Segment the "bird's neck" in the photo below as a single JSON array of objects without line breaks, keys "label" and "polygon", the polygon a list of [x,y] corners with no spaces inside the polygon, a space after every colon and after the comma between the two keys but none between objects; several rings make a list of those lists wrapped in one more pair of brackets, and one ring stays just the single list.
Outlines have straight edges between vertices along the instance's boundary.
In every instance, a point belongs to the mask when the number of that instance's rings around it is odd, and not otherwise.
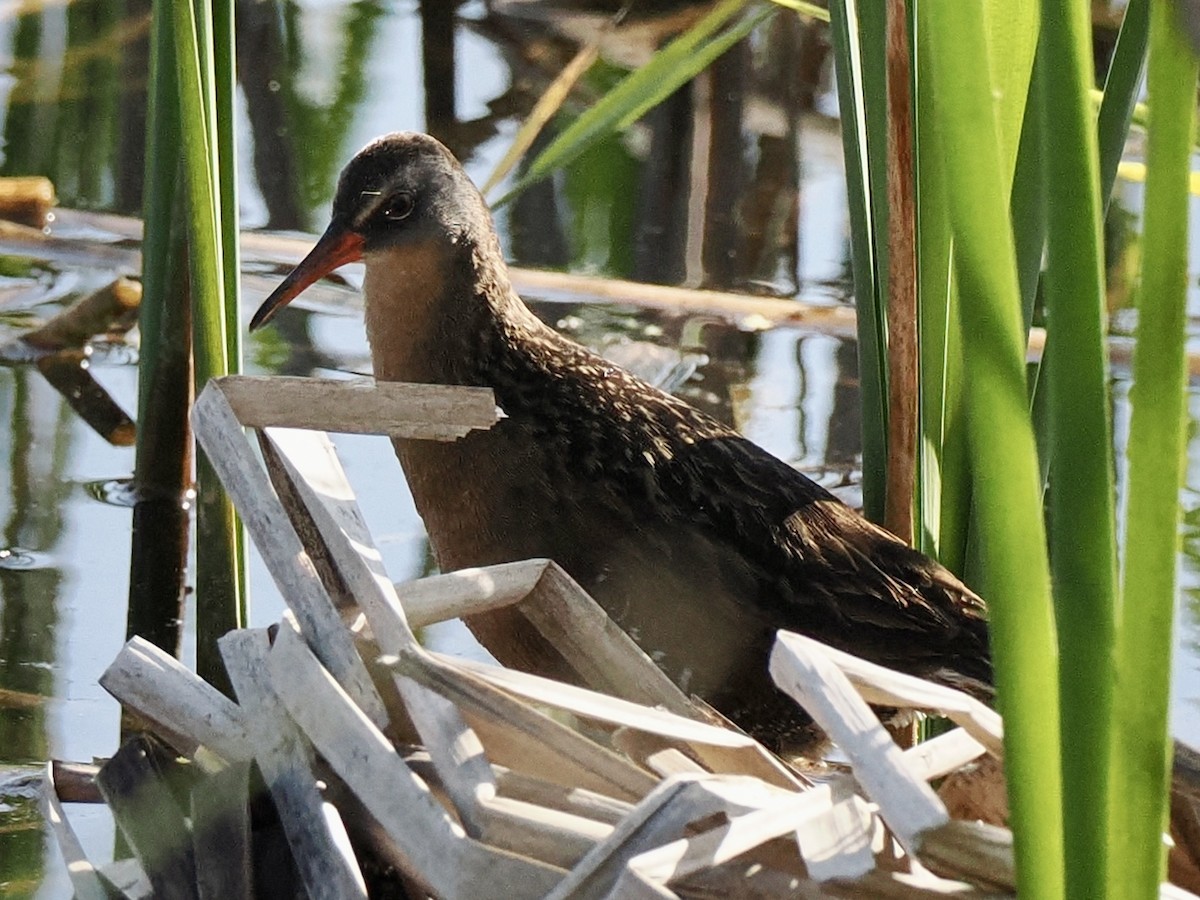
[{"label": "bird's neck", "polygon": [[453,384],[477,384],[479,373],[488,368],[488,357],[515,331],[544,328],[513,291],[497,244],[463,239],[457,242],[437,241],[391,248],[368,258],[364,283],[366,328],[376,377],[381,380]]}]

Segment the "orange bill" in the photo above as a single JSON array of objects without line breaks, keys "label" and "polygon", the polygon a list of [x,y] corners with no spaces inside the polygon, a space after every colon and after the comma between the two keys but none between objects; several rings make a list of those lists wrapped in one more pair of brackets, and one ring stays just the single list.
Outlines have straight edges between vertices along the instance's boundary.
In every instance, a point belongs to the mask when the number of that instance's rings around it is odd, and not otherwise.
[{"label": "orange bill", "polygon": [[266,299],[252,318],[249,327],[252,331],[267,323],[276,313],[316,281],[342,265],[362,258],[363,239],[361,235],[334,221],[308,254]]}]

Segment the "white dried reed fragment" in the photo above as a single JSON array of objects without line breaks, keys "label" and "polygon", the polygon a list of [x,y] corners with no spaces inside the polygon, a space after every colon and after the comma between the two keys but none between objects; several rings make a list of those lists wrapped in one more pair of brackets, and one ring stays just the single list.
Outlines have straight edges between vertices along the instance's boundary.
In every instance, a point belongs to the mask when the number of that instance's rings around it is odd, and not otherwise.
[{"label": "white dried reed fragment", "polygon": [[870,808],[861,797],[851,796],[834,804],[823,814],[804,817],[795,823],[796,839],[810,879],[818,882],[836,879],[856,879],[872,870],[875,864],[871,843],[875,820]]},{"label": "white dried reed fragment", "polygon": [[947,897],[962,900],[997,900],[1014,895],[993,891],[982,891],[964,882],[938,878],[923,870],[917,873],[890,871],[876,869],[856,881],[827,883],[821,886],[828,892],[819,895],[823,897],[835,897],[841,900],[942,900]]},{"label": "white dried reed fragment", "polygon": [[904,761],[915,776],[925,781],[930,781],[953,772],[987,752],[987,748],[962,728],[955,728],[905,750],[903,754]]},{"label": "white dried reed fragment", "polygon": [[198,747],[206,747],[229,763],[252,758],[243,711],[227,697],[185,667],[170,654],[138,635],[128,641],[99,679],[99,683],[125,707],[153,725],[156,731],[178,751],[188,756],[195,756]]},{"label": "white dried reed fragment", "polygon": [[399,656],[381,660],[401,674],[421,683],[454,703],[480,738],[491,761],[568,786],[578,786],[624,800],[638,800],[653,788],[656,779],[627,761],[514,697],[450,663],[427,653],[409,650]]},{"label": "white dried reed fragment", "polygon": [[136,857],[129,857],[111,862],[99,868],[100,872],[116,891],[118,896],[124,900],[155,900],[153,887]]},{"label": "white dried reed fragment", "polygon": [[352,640],[303,547],[226,397],[222,394],[220,378],[209,383],[193,405],[192,420],[197,439],[203,447],[290,609],[295,613],[308,640],[312,642],[319,658],[377,725],[387,727],[387,711]]},{"label": "white dried reed fragment", "polygon": [[268,439],[278,454],[297,494],[304,503],[313,523],[325,545],[329,557],[367,617],[374,639],[384,653],[399,653],[401,648],[417,646],[416,638],[409,626],[393,585],[384,568],[381,555],[366,527],[352,491],[342,477],[328,466],[328,458],[323,454],[309,451],[316,449],[316,441],[299,432],[269,432]]},{"label": "white dried reed fragment", "polygon": [[654,772],[661,777],[688,772],[700,774],[713,774],[713,770],[701,764],[693,757],[679,750],[678,746],[664,741],[657,736],[632,728],[617,727],[611,731],[608,737],[613,747],[618,750],[641,767]]},{"label": "white dried reed fragment", "polygon": [[1164,881],[1160,886],[1159,897],[1163,900],[1197,900],[1197,895],[1178,886]]},{"label": "white dried reed fragment", "polygon": [[485,612],[514,604],[526,598],[535,587],[549,563],[546,559],[531,559],[479,568],[470,568],[396,584],[396,591],[412,628],[421,628],[439,622]]},{"label": "white dried reed fragment", "polygon": [[878,804],[881,815],[900,841],[910,852],[916,849],[920,833],[944,825],[949,820],[944,806],[925,782],[913,776],[899,749],[867,704],[820,643],[788,631],[780,631],[770,657],[770,670],[776,684],[800,704],[850,759],[855,777],[871,799]]},{"label": "white dried reed fragment", "polygon": [[[986,748],[960,727],[951,730],[903,751],[903,761],[913,776],[927,782],[957,772],[964,766],[986,753]],[[842,773],[824,782],[834,793],[835,798],[841,799],[854,793],[857,788],[857,782],[851,773]]]},{"label": "white dried reed fragment", "polygon": [[[685,896],[716,897],[736,897],[740,900],[777,900],[782,897],[791,900],[824,900],[838,895],[826,891],[819,885],[793,873],[788,873],[758,865],[743,865],[735,862],[704,871],[680,880],[678,891]],[[662,896],[679,896],[673,889],[645,880],[648,889],[665,892]]]},{"label": "white dried reed fragment", "polygon": [[590,819],[504,797],[495,797],[481,804],[479,811],[479,821],[484,825],[479,839],[493,846],[542,861],[563,869],[571,868],[600,841],[612,833],[613,827]]},{"label": "white dried reed fragment", "polygon": [[64,860],[75,896],[79,900],[108,900],[109,896],[102,878],[89,860],[77,835],[66,816],[56,788],[53,761],[47,761],[39,800],[43,818],[51,827]]},{"label": "white dried reed fragment", "polygon": [[446,664],[470,673],[491,684],[517,696],[615,727],[635,729],[685,746],[712,771],[756,776],[781,787],[803,789],[809,785],[753,739],[742,733],[712,725],[670,712],[523,672],[434,653]]},{"label": "white dried reed fragment", "polygon": [[[606,836],[617,822],[632,809],[632,805],[589,792],[556,785],[497,766],[493,767],[498,787],[502,794],[476,806],[475,821],[481,825],[480,839],[496,847],[544,861],[552,865],[569,868],[597,841]],[[442,802],[440,779],[427,752],[422,750],[403,754],[403,760],[414,772],[428,783]]]},{"label": "white dried reed fragment", "polygon": [[[806,793],[782,796],[769,805],[733,818],[728,823],[693,836],[681,838],[630,858],[608,896],[621,897],[632,895],[638,889],[637,881],[668,887],[670,883],[724,864],[749,851],[770,841],[790,834],[808,818],[828,816],[830,811]],[[847,868],[856,877],[862,874],[857,865],[861,860],[859,855],[852,856]]]},{"label": "white dried reed fragment", "polygon": [[359,710],[303,642],[294,639],[283,630],[268,659],[268,669],[287,710],[335,772],[382,827],[395,850],[395,859],[408,876],[443,898],[469,898],[478,895],[479,886],[486,885],[500,897],[540,897],[558,882],[562,872],[528,859],[512,856],[470,839],[438,803],[423,780],[407,766],[381,731]]},{"label": "white dried reed fragment", "polygon": [[227,671],[250,726],[256,761],[277,809],[299,873],[308,895],[315,900],[344,900],[366,896],[366,888],[343,825],[335,810],[323,801],[313,770],[313,750],[284,710],[268,672],[269,642],[265,629],[231,631],[220,639],[219,645]]},{"label": "white dried reed fragment", "polygon": [[549,809],[561,811],[607,825],[614,825],[631,812],[634,805],[583,788],[562,786],[546,780],[499,766],[494,766],[500,796],[519,800]]},{"label": "white dried reed fragment", "polygon": [[[359,634],[365,622],[356,599],[339,577],[331,577],[335,566],[321,540],[314,540],[315,529],[306,501],[296,490],[296,469],[301,468],[311,489],[324,499],[344,531],[351,535],[363,535],[370,541],[369,532],[332,441],[325,432],[282,428],[267,428],[258,431],[258,443],[271,482],[316,567],[331,597],[351,631]],[[285,456],[293,461],[292,465],[285,464]]]},{"label": "white dried reed fragment", "polygon": [[589,900],[607,897],[629,861],[640,854],[681,838],[689,824],[719,813],[735,816],[796,798],[800,808],[823,812],[831,806],[828,789],[818,787],[799,794],[777,789],[757,779],[739,776],[677,775],[665,780],[642,800],[628,816],[573,869],[547,900]]},{"label": "white dried reed fragment", "polygon": [[618,727],[636,728],[679,740],[732,748],[749,746],[754,741],[744,735],[659,709],[525,672],[435,652],[432,656],[447,666],[459,669],[508,692],[540,704],[553,707]]},{"label": "white dried reed fragment", "polygon": [[482,806],[496,796],[496,782],[482,744],[475,732],[466,723],[453,703],[411,679],[401,677],[395,680],[406,708],[429,752],[443,789],[449,797],[469,835],[478,838],[484,830]]},{"label": "white dried reed fragment", "polygon": [[489,429],[500,418],[491,389],[485,388],[373,381],[369,379],[339,380],[277,376],[229,376],[216,380],[241,422],[248,427],[262,428],[272,426],[438,440],[456,440],[475,430]]},{"label": "white dried reed fragment", "polygon": [[688,717],[703,720],[704,716],[682,692],[610,618],[594,600],[556,564],[547,560],[526,561],[458,572],[395,586],[407,613],[419,624],[478,614],[517,604],[521,616],[552,645],[583,682],[595,689],[641,703],[661,706]]},{"label": "white dried reed fragment", "polygon": [[662,707],[682,716],[702,720],[703,716],[683,693],[645,653],[559,565],[550,563],[520,608],[523,615],[572,666],[585,684],[596,690],[638,703]]},{"label": "white dried reed fragment", "polygon": [[922,834],[918,856],[921,862],[939,876],[967,881],[979,887],[1015,891],[1016,886],[1012,833],[1008,829],[982,823],[952,820],[938,828]]},{"label": "white dried reed fragment", "polygon": [[952,720],[985,746],[988,752],[1002,758],[1003,724],[999,714],[981,702],[963,692],[878,665],[826,645],[823,652],[838,666],[867,702],[875,705],[922,709],[935,712]]},{"label": "white dried reed fragment", "polygon": [[674,748],[668,748],[648,754],[645,759],[645,766],[663,778],[673,775],[688,774],[706,774],[707,771],[678,750]]},{"label": "white dried reed fragment", "polygon": [[[334,466],[320,439],[311,438],[307,432],[272,430],[268,435],[269,444],[278,457],[297,497],[302,501],[329,557],[365,615],[375,641],[386,655],[406,650],[418,658],[425,656],[408,624],[402,607],[340,466]],[[477,806],[495,795],[495,782],[479,741],[453,704],[408,678],[394,680],[409,715],[429,749],[443,785],[470,834],[477,835],[482,828]]]}]

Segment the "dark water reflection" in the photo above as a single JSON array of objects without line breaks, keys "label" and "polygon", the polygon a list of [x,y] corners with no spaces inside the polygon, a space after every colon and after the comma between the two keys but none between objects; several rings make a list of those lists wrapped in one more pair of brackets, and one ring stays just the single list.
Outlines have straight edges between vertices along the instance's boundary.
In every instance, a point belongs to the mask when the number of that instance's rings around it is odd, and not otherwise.
[{"label": "dark water reflection", "polygon": [[[622,137],[601,143],[569,170],[527,191],[496,217],[508,255],[522,265],[844,303],[846,212],[840,145],[828,79],[826,31],[782,13]],[[240,185],[246,227],[313,232],[322,227],[340,166],[362,143],[384,131],[424,128],[448,143],[482,183],[508,147],[519,122],[595,25],[581,15],[520,17],[511,8],[544,9],[544,4],[329,2],[300,3],[238,2]],[[117,487],[133,470],[133,451],[107,443],[74,414],[33,365],[0,366],[0,549],[32,553],[35,567],[0,566],[0,895],[66,897],[70,890],[36,816],[8,793],[15,765],[57,756],[85,760],[116,747],[116,707],[95,682],[123,641],[131,519]],[[533,298],[537,314],[588,344],[653,377],[832,487],[854,477],[860,452],[855,346],[835,336],[706,316],[653,312],[556,298]],[[0,51],[3,145],[0,174],[50,174],[64,206],[132,214],[140,209],[149,0],[31,1],[0,7]],[[90,231],[54,264],[0,256],[0,345],[30,318],[97,286],[132,265],[124,245]],[[359,318],[330,309],[296,306],[246,344],[249,370],[299,374],[364,373],[370,366]],[[416,577],[430,568],[427,544],[386,440],[346,436],[337,443],[393,578]],[[1197,618],[1200,614],[1200,445],[1191,441],[1185,506],[1184,583],[1176,731],[1200,740]],[[589,72],[552,130],[609,87],[663,35],[647,3],[636,3],[612,54]],[[136,409],[136,355],[111,348],[93,356],[90,372],[124,410]],[[251,567],[254,621],[265,625],[283,608],[260,562]],[[93,811],[76,811],[86,848],[101,858],[112,849],[111,826]],[[251,260],[244,306],[253,310],[269,283]],[[462,652],[467,646],[460,628],[431,628],[430,642]],[[686,2],[661,3],[673,22],[690,15]],[[1136,210],[1140,192],[1132,187],[1120,201]],[[1117,383],[1118,422],[1126,385]]]},{"label": "dark water reflection", "polygon": [[[41,699],[54,696],[62,571],[55,567],[18,569],[0,565],[0,683],[7,695],[0,699],[0,740],[4,762],[34,762],[45,759],[53,747],[47,721],[47,703]],[[53,402],[39,411],[36,407],[39,392],[34,373],[19,370],[2,374],[8,427],[0,435],[0,454],[8,471],[0,541],[9,548],[26,547],[46,551],[54,549],[62,533],[63,449],[61,408]],[[0,878],[22,882],[38,875],[42,855],[43,831],[14,805],[12,815],[16,828],[0,828],[0,859],[8,870]]]}]

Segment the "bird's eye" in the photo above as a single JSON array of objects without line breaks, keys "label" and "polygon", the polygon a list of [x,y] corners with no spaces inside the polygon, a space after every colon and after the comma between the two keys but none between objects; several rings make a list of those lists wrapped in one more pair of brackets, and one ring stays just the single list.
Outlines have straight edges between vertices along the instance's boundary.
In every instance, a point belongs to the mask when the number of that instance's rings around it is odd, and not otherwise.
[{"label": "bird's eye", "polygon": [[396,222],[404,220],[414,211],[414,201],[411,194],[401,192],[392,197],[383,211],[383,217],[390,222]]}]

